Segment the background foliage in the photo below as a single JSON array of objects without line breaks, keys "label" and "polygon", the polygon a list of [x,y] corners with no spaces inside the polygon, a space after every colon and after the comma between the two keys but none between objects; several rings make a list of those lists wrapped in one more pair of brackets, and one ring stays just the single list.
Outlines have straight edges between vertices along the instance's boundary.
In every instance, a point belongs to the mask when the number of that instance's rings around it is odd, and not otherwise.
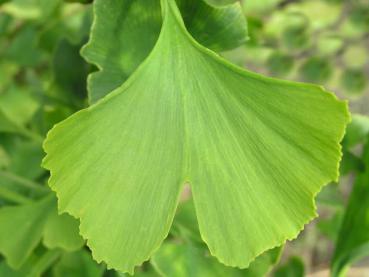
[{"label": "background foliage", "polygon": [[[248,20],[249,40],[243,45],[235,49],[222,52],[223,56],[235,63],[257,72],[286,79],[313,82],[323,85],[343,98],[349,99],[352,112],[356,112],[344,138],[340,181],[325,187],[318,196],[319,218],[307,226],[304,232],[294,241],[288,242],[284,248],[270,250],[255,261],[248,270],[240,270],[226,267],[210,256],[200,237],[190,195],[184,195],[169,236],[157,253],[135,273],[138,276],[263,276],[268,272],[273,276],[301,276],[305,274],[321,272],[330,268],[335,275],[343,274],[349,264],[354,263],[356,271],[351,270],[349,274],[368,274],[367,261],[369,254],[369,129],[369,52],[369,2],[364,0],[289,0],[242,1],[242,6]],[[57,215],[56,200],[45,184],[49,174],[39,166],[44,155],[41,144],[47,132],[53,125],[80,109],[88,105],[86,83],[87,75],[97,70],[80,56],[80,48],[87,42],[92,21],[92,11],[90,1],[77,1],[41,0],[2,0],[0,4],[0,235],[0,276],[124,276],[95,263],[78,232],[78,222],[69,215]]]}]

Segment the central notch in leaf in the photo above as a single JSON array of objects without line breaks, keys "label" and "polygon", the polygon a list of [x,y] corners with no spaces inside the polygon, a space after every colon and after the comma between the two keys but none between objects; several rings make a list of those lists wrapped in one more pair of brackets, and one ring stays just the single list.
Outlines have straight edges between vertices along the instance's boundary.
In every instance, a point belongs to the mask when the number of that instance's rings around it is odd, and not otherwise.
[{"label": "central notch in leaf", "polygon": [[81,220],[80,233],[86,238],[96,260],[101,261],[118,270],[132,272],[135,266],[148,259],[166,237],[170,228],[184,183],[190,182],[201,234],[212,254],[225,264],[245,268],[257,256],[268,249],[281,245],[285,240],[295,238],[304,225],[316,215],[314,197],[323,185],[338,178],[338,166],[341,155],[339,143],[349,118],[346,103],[337,100],[335,96],[314,85],[289,82],[269,78],[246,71],[230,64],[194,40],[187,30],[174,0],[162,0],[163,21],[159,37],[151,53],[124,84],[90,107],[77,113],[53,128],[48,135],[44,145],[47,154],[43,165],[51,171],[50,186],[57,193],[60,211],[67,212]]}]

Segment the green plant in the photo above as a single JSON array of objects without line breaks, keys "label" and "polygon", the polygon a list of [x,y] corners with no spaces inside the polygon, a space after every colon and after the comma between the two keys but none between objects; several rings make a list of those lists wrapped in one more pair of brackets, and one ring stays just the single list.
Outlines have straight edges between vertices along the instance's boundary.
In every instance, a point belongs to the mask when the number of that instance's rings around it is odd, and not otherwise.
[{"label": "green plant", "polygon": [[[314,53],[322,48],[310,35],[317,35],[316,24],[325,24],[324,20],[314,23],[301,11],[285,12],[289,24],[281,25],[276,39],[272,23],[264,23],[258,5],[250,16],[252,24],[247,27],[244,11],[239,3],[218,7],[199,0],[129,0],[65,1],[82,3],[63,3],[59,1],[14,0],[1,4],[0,31],[4,36],[0,37],[0,79],[0,252],[4,260],[0,260],[0,276],[124,276],[123,272],[142,276],[264,276],[269,273],[278,276],[303,276],[304,263],[296,256],[274,268],[283,254],[285,242],[296,238],[305,225],[317,216],[315,197],[326,183],[339,181],[339,176],[354,172],[358,175],[347,209],[338,199],[341,193],[329,186],[320,193],[317,202],[330,207],[332,217],[318,223],[321,232],[337,242],[332,263],[332,274],[339,276],[355,260],[368,254],[366,246],[369,240],[365,231],[353,235],[357,240],[344,240],[344,236],[352,227],[361,224],[369,206],[358,205],[359,201],[365,202],[367,157],[352,148],[361,144],[367,149],[368,125],[367,116],[354,115],[343,141],[342,152],[340,144],[350,117],[346,103],[320,86],[270,78],[233,65],[226,57],[238,63],[236,49],[249,49],[242,57],[252,57],[256,72],[260,64],[274,75],[319,82],[328,81],[336,73],[329,57],[341,52],[346,43],[337,43],[336,36],[324,36],[325,53]],[[366,72],[355,68],[340,83],[358,94],[366,88],[356,72]],[[271,6],[289,7],[289,3],[269,1]],[[275,48],[272,52],[264,47],[270,43]]]}]

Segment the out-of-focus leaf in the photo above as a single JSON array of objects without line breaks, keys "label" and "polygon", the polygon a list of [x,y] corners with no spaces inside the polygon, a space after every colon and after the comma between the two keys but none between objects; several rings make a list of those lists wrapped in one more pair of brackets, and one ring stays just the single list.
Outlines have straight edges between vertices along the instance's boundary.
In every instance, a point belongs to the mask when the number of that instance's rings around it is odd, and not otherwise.
[{"label": "out-of-focus leaf", "polygon": [[78,107],[82,106],[82,102],[86,96],[87,93],[86,88],[86,83],[88,71],[88,65],[79,54],[80,45],[73,45],[66,40],[61,40],[55,52],[53,59],[53,65],[54,81],[48,92],[56,98],[60,99],[66,103],[70,102],[74,105]]},{"label": "out-of-focus leaf", "polygon": [[343,151],[343,157],[340,166],[340,175],[342,176],[347,174],[351,172],[356,172],[356,173],[364,171],[365,167],[365,165],[363,161],[357,156],[349,151]]},{"label": "out-of-focus leaf", "polygon": [[20,206],[14,206],[4,207],[0,209],[0,251],[5,257],[9,265],[18,270],[31,254],[33,250],[38,244],[42,237],[42,231],[47,218],[49,208],[51,207],[53,199],[52,197],[48,197],[38,202],[27,204]]},{"label": "out-of-focus leaf", "polygon": [[334,55],[341,49],[343,45],[343,41],[342,37],[339,36],[334,34],[328,34],[326,35],[321,35],[318,40],[317,42],[318,54],[321,55],[325,56],[330,55]]},{"label": "out-of-focus leaf", "polygon": [[289,26],[283,31],[282,36],[283,43],[289,48],[294,49],[303,49],[309,47],[310,35],[307,30],[306,27],[296,26]]},{"label": "out-of-focus leaf", "polygon": [[[4,59],[5,60],[0,61],[0,95],[5,92],[13,81],[13,78],[15,74],[19,71],[19,67],[16,63],[12,62],[9,62]],[[0,35],[1,37],[1,33]]]},{"label": "out-of-focus leaf", "polygon": [[190,245],[183,245],[167,242],[162,245],[157,253],[152,257],[151,262],[160,274],[167,277],[172,276],[182,277],[189,276],[202,276],[206,277],[227,276],[241,276],[241,270],[229,267],[226,267],[218,262],[215,258],[211,257],[204,249],[199,249]]},{"label": "out-of-focus leaf", "polygon": [[57,8],[61,2],[61,0],[12,0],[2,6],[2,10],[10,14],[15,17],[20,19],[31,20],[42,20],[46,19],[55,13]]},{"label": "out-of-focus leaf", "polygon": [[259,43],[262,38],[263,40],[263,30],[264,24],[262,20],[260,18],[256,17],[248,16],[247,19],[248,29],[250,40],[246,43],[249,45],[251,44],[257,46],[261,46],[257,43]]},{"label": "out-of-focus leaf", "polygon": [[0,170],[8,167],[10,163],[10,159],[4,148],[0,145]]},{"label": "out-of-focus leaf", "polygon": [[61,10],[56,19],[42,29],[39,36],[38,43],[39,47],[49,52],[53,52],[61,39],[67,39],[71,44],[75,45],[79,45],[85,42],[89,34],[90,27],[92,22],[92,7],[88,6],[82,6],[78,4],[70,4],[68,5],[63,5]]},{"label": "out-of-focus leaf", "polygon": [[99,277],[103,276],[103,272],[104,270],[103,266],[97,264],[92,258],[90,254],[84,250],[80,250],[80,251],[68,253],[64,253],[61,258],[53,268],[52,271],[52,276],[55,277]]},{"label": "out-of-focus leaf", "polygon": [[[82,238],[78,238],[78,221],[72,218],[68,219],[64,218],[68,215],[60,216],[57,215],[56,202],[54,195],[50,195],[36,202],[31,202],[23,205],[2,207],[0,210],[0,251],[5,257],[10,266],[16,269],[20,268],[43,238],[46,246],[53,248],[64,248],[67,250],[75,250],[81,247],[83,243]],[[59,226],[59,230],[55,229]],[[72,232],[77,231],[77,234]],[[52,231],[57,233],[50,233]]]},{"label": "out-of-focus leaf", "polygon": [[8,170],[20,176],[33,180],[41,176],[45,171],[40,165],[44,154],[40,143],[31,141],[24,141],[17,143],[14,148],[9,154],[11,158],[11,163]]},{"label": "out-of-focus leaf", "polygon": [[343,218],[343,210],[338,210],[334,215],[327,219],[320,219],[317,224],[317,226],[321,233],[330,239],[330,240],[335,241],[337,240],[338,235]]},{"label": "out-of-focus leaf", "polygon": [[63,0],[66,2],[73,3],[77,3],[88,4],[93,2],[93,0]]},{"label": "out-of-focus leaf", "polygon": [[289,258],[287,262],[283,265],[278,267],[272,276],[277,277],[303,277],[304,275],[304,270],[305,272],[303,261],[298,257],[294,256]]},{"label": "out-of-focus leaf", "polygon": [[341,82],[344,92],[347,92],[347,94],[360,95],[363,93],[368,84],[368,77],[364,71],[363,70],[355,69],[350,69],[346,70],[342,73]]},{"label": "out-of-focus leaf", "polygon": [[57,206],[55,204],[51,209],[46,223],[43,232],[43,242],[46,247],[50,249],[56,248],[60,248],[64,249],[68,251],[72,251],[80,248],[84,245],[84,241],[79,234],[79,222],[74,218],[67,214],[63,214],[59,215],[57,210]]},{"label": "out-of-focus leaf", "polygon": [[260,0],[256,1],[243,1],[243,8],[247,14],[258,14],[267,12],[273,9],[278,3],[282,2],[282,0]]},{"label": "out-of-focus leaf", "polygon": [[18,125],[15,122],[11,121],[0,109],[0,132],[12,133],[16,133],[23,134],[25,130],[24,129],[24,128]]},{"label": "out-of-focus leaf", "polygon": [[14,39],[6,50],[4,54],[4,58],[16,63],[21,66],[34,66],[40,61],[42,57],[42,53],[40,51],[36,46],[37,40],[37,31],[35,27],[31,25],[27,25],[19,31]]},{"label": "out-of-focus leaf", "polygon": [[335,207],[339,208],[343,206],[343,198],[340,192],[336,183],[332,183],[322,188],[324,189],[322,189],[318,194],[316,199],[319,204],[327,205],[328,206]]},{"label": "out-of-focus leaf", "polygon": [[28,122],[29,122],[31,118],[35,113],[39,106],[38,102],[32,98],[28,89],[24,87],[13,86],[3,93],[0,93],[0,110],[11,120],[20,126],[24,126]]},{"label": "out-of-focus leaf", "polygon": [[305,61],[302,65],[299,70],[302,78],[307,81],[321,83],[325,82],[332,76],[333,70],[332,65],[331,65],[329,60],[324,58],[316,57],[312,57]]},{"label": "out-of-focus leaf", "polygon": [[284,76],[288,74],[291,70],[293,66],[294,62],[294,59],[290,56],[282,53],[276,52],[277,53],[273,53],[268,59],[267,62],[267,66],[271,73],[276,76]]},{"label": "out-of-focus leaf", "polygon": [[369,256],[369,174],[369,144],[366,144],[365,147],[363,157],[366,167],[365,172],[358,174],[346,208],[336,245],[331,266],[332,276],[342,276],[351,263],[363,257]]},{"label": "out-of-focus leaf", "polygon": [[205,248],[199,248],[189,244],[177,244],[169,242],[165,242],[160,248],[158,252],[152,257],[151,262],[159,273],[163,276],[172,277],[170,276],[183,277],[191,276],[216,277],[230,276],[255,277],[264,276],[278,260],[280,252],[280,248],[273,249],[263,254],[252,263],[248,269],[243,270],[236,268],[226,266],[218,262],[215,258],[211,256]]},{"label": "out-of-focus leaf", "polygon": [[0,0],[0,5],[1,5],[5,3],[11,1],[9,0]]},{"label": "out-of-focus leaf", "polygon": [[365,31],[369,31],[369,7],[365,0],[363,1],[357,1],[353,2],[354,6],[354,9],[350,12],[349,17],[349,18],[354,25],[360,28]]},{"label": "out-of-focus leaf", "polygon": [[242,276],[245,277],[253,277],[266,276],[268,272],[270,272],[274,265],[278,263],[281,254],[283,249],[283,246],[275,248],[269,250],[265,252],[259,256],[252,262],[248,268],[243,270],[243,272]]},{"label": "out-of-focus leaf", "polygon": [[[229,276],[227,275],[222,275],[222,273],[237,274],[241,274],[241,276],[249,277],[253,276],[257,277],[265,275],[278,260],[282,249],[281,247],[272,249],[259,256],[252,262],[248,268],[242,271],[242,275],[239,271],[230,270],[229,268],[222,269],[225,265],[221,265],[213,258],[207,257],[209,254],[205,244],[201,239],[200,233],[196,216],[194,205],[192,199],[180,205],[176,214],[171,232],[178,239],[183,240],[187,243],[192,245],[181,245],[181,249],[168,251],[168,263],[170,259],[176,260],[175,253],[181,256],[184,255],[191,255],[192,249],[195,253],[202,251],[199,258],[203,260],[198,266],[204,266],[208,263],[209,268],[205,270],[208,274],[207,276],[211,276],[211,272],[215,276]],[[180,270],[182,264],[183,267],[191,267],[191,261],[192,259],[196,260],[196,257],[192,257],[190,261],[188,257],[183,257],[186,261],[181,260],[178,265],[177,269],[175,269],[176,265],[168,265],[172,270]],[[213,263],[217,263],[214,269],[211,268]],[[165,276],[178,276],[176,275],[170,275],[168,271]],[[188,268],[188,274],[193,273],[190,268]],[[198,276],[196,275],[187,275],[190,276]],[[199,273],[199,276],[204,276]]]},{"label": "out-of-focus leaf", "polygon": [[342,12],[342,5],[333,5],[325,1],[317,0],[312,0],[310,1],[292,1],[295,2],[287,6],[285,13],[287,12],[293,14],[297,13],[303,15],[306,19],[310,26],[312,30],[316,31],[321,30],[325,28],[328,28],[337,22]]},{"label": "out-of-focus leaf", "polygon": [[171,231],[172,235],[178,236],[185,240],[189,241],[198,245],[204,244],[204,242],[202,241],[200,233],[196,216],[196,213],[193,201],[192,199],[180,204],[178,208],[176,213]]},{"label": "out-of-focus leaf", "polygon": [[43,253],[32,254],[27,260],[20,268],[16,270],[12,268],[4,261],[0,262],[0,276],[13,277],[38,277],[43,276],[42,274],[58,259],[60,255],[60,251],[56,249],[52,250],[45,250],[41,252]]},{"label": "out-of-focus leaf", "polygon": [[346,66],[350,68],[356,69],[360,69],[364,67],[366,63],[369,58],[368,49],[366,45],[356,44],[353,45],[348,47],[347,47],[343,55],[342,59]]},{"label": "out-of-focus leaf", "polygon": [[[159,35],[161,24],[161,13],[159,0],[142,0],[132,1],[112,0],[108,6],[105,0],[96,0],[94,4],[95,16],[94,23],[89,43],[82,50],[83,55],[89,62],[98,66],[100,70],[89,77],[88,87],[90,102],[94,102],[121,85],[148,55],[152,49]],[[238,46],[247,39],[246,21],[238,4],[220,8],[211,7],[202,0],[181,0],[179,3],[183,13],[186,25],[190,32],[202,43],[217,50],[224,50]],[[104,19],[109,16],[109,20]]]},{"label": "out-of-focus leaf", "polygon": [[352,116],[352,120],[347,127],[346,132],[346,134],[342,143],[345,148],[349,149],[360,143],[366,142],[368,140],[367,136],[369,133],[369,117],[367,116],[362,115],[358,114],[353,114]]}]

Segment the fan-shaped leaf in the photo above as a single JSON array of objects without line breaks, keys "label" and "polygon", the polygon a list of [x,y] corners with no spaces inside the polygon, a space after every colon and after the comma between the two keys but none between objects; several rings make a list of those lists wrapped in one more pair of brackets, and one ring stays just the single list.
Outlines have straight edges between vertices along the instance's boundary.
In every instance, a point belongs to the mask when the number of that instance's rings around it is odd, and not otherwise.
[{"label": "fan-shaped leaf", "polygon": [[151,54],[132,76],[121,86],[96,104],[75,114],[51,130],[44,145],[47,154],[43,165],[51,171],[50,187],[58,193],[59,209],[81,219],[80,232],[86,238],[96,260],[104,260],[112,268],[132,272],[134,267],[150,257],[168,234],[183,185],[187,180],[191,185],[201,234],[212,254],[227,265],[247,267],[252,260],[266,250],[282,244],[287,239],[295,238],[304,225],[316,216],[313,198],[326,182],[338,179],[338,164],[341,156],[339,142],[342,138],[348,118],[347,106],[318,86],[275,80],[245,71],[228,63],[213,52],[198,44],[186,30],[174,0],[163,0],[163,24],[160,36]]}]

